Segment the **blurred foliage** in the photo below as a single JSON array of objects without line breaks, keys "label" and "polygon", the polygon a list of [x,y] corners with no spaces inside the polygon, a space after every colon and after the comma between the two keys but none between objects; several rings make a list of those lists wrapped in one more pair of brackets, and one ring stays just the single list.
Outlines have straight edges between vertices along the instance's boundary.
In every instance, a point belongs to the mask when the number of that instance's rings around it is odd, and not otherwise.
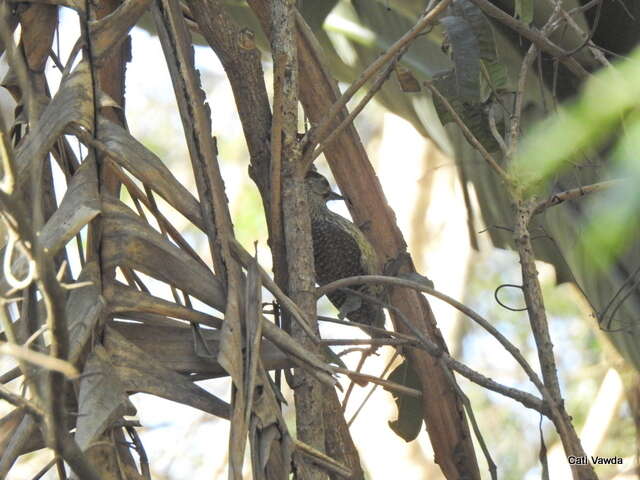
[{"label": "blurred foliage", "polygon": [[[615,156],[616,162],[629,161],[628,154],[638,149],[640,117],[637,112],[640,105],[640,47],[629,58],[616,62],[611,68],[603,69],[588,80],[578,97],[568,105],[559,107],[559,111],[529,130],[525,138],[518,156],[511,168],[526,189],[538,186],[552,175],[572,166],[571,161],[579,161],[584,155],[601,147],[609,141],[619,140],[618,149]],[[626,135],[618,136],[622,130]]]},{"label": "blurred foliage", "polygon": [[636,239],[632,235],[638,227],[637,217],[640,210],[640,194],[636,186],[640,183],[640,163],[638,159],[640,143],[640,47],[628,58],[617,62],[610,68],[602,70],[588,81],[577,99],[534,127],[525,138],[520,152],[511,169],[526,190],[540,191],[550,178],[578,165],[589,162],[593,155],[603,150],[612,151],[601,179],[624,179],[624,181],[589,199],[588,206],[590,213],[584,221],[584,232],[580,246],[591,259],[601,268],[606,268]]}]

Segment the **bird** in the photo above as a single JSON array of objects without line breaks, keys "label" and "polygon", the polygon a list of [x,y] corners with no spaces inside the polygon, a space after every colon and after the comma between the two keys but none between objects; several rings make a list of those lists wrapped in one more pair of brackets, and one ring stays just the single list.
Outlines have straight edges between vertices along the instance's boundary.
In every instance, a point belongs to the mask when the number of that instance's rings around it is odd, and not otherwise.
[{"label": "bird", "polygon": [[[344,217],[330,210],[327,205],[327,201],[345,199],[333,191],[327,179],[317,171],[309,171],[305,178],[305,189],[307,193],[310,215],[316,282],[321,286],[343,278],[365,275],[381,275],[381,268],[375,250],[358,226]],[[385,316],[381,305],[370,301],[355,294],[349,294],[348,290],[335,290],[327,294],[331,303],[340,311],[340,315],[356,323],[380,328],[384,327]],[[349,288],[380,301],[384,300],[385,290],[382,285],[369,284],[360,284]]]}]

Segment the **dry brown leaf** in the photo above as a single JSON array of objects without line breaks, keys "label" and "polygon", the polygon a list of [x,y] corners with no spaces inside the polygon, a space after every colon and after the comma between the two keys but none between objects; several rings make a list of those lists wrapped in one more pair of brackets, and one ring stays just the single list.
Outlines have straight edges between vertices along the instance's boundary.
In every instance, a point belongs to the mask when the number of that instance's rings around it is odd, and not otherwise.
[{"label": "dry brown leaf", "polygon": [[[247,268],[247,278],[245,286],[244,312],[245,332],[245,373],[244,378],[247,395],[245,410],[245,420],[244,425],[248,430],[251,412],[253,408],[254,393],[257,386],[255,385],[259,362],[262,336],[262,307],[261,286],[260,276],[256,259],[253,257]],[[247,432],[243,432],[243,436],[246,436]]]},{"label": "dry brown leaf", "polygon": [[[109,324],[111,328],[118,332],[129,341],[150,355],[158,359],[161,365],[180,373],[194,373],[212,378],[226,376],[229,374],[214,359],[201,357],[195,353],[191,329],[187,326],[157,327],[127,322],[120,322],[114,321]],[[284,368],[292,365],[287,356],[265,339],[261,351],[261,359],[267,369]],[[201,333],[210,351],[215,355],[219,349],[220,331],[201,328]]]},{"label": "dry brown leaf", "polygon": [[28,69],[33,72],[43,72],[49,56],[49,48],[52,43],[56,29],[58,12],[56,8],[50,5],[42,4],[32,4],[23,10],[19,11],[19,15],[21,28],[21,46],[24,53]]},{"label": "dry brown leaf", "polygon": [[135,415],[136,409],[130,401],[125,391],[125,387],[117,376],[113,373],[114,369],[110,362],[105,348],[97,344],[85,365],[79,390],[78,403],[79,416],[77,420],[75,438],[81,449],[86,450],[116,421],[125,415]]},{"label": "dry brown leaf", "polygon": [[[216,328],[221,328],[222,320],[216,317],[152,295],[129,287],[115,281],[105,287],[104,294],[108,301],[110,312],[115,316],[122,318],[143,320],[148,317],[156,320],[169,317],[189,321]],[[167,320],[166,326],[176,326],[177,322],[173,320]]]},{"label": "dry brown leaf", "polygon": [[[68,188],[59,207],[43,227],[39,237],[44,247],[53,256],[62,248],[86,225],[100,213],[100,204],[97,194],[97,184],[93,162],[87,160],[78,170],[69,183]],[[27,270],[27,258],[21,255],[15,257],[12,263],[11,271],[19,278],[23,278]],[[10,288],[4,277],[0,281],[0,290],[5,291]]]},{"label": "dry brown leaf", "polygon": [[143,183],[152,186],[152,189],[174,208],[202,230],[203,224],[198,201],[173,175],[160,159],[121,127],[102,117],[99,121],[98,134],[99,138],[114,155],[112,157],[115,162],[128,171]]},{"label": "dry brown leaf", "polygon": [[220,277],[226,291],[225,320],[222,326],[222,336],[217,360],[228,371],[232,381],[232,416],[229,446],[229,479],[242,479],[242,467],[246,442],[246,428],[245,413],[247,395],[244,378],[245,369],[242,351],[243,341],[241,318],[241,271],[239,265],[232,259],[228,242],[234,235],[227,199],[224,192],[224,185],[217,158],[217,148],[211,132],[211,115],[194,62],[194,55],[189,32],[178,0],[162,0],[154,3],[152,8],[155,24],[172,80],[201,204],[201,209],[215,271]]},{"label": "dry brown leaf", "polygon": [[66,314],[69,327],[69,343],[70,349],[69,360],[75,365],[90,340],[96,334],[95,329],[104,313],[105,305],[105,300],[100,294],[100,280],[97,262],[93,261],[85,264],[78,278],[78,282],[89,282],[93,284],[81,288],[72,290],[66,302]]},{"label": "dry brown leaf", "polygon": [[196,385],[186,377],[175,372],[163,366],[160,359],[145,352],[129,341],[114,328],[106,327],[104,337],[104,344],[115,372],[123,384],[126,391],[130,393],[143,392],[151,394],[196,408],[222,418],[229,418],[230,412],[229,404]]},{"label": "dry brown leaf", "polygon": [[92,129],[93,104],[91,92],[91,81],[87,61],[81,61],[70,74],[63,78],[59,89],[51,101],[46,107],[34,128],[29,132],[20,146],[15,153],[15,162],[17,170],[17,179],[19,184],[24,184],[29,177],[28,173],[32,160],[43,158],[51,149],[53,145],[71,122],[88,130]]},{"label": "dry brown leaf", "polygon": [[158,232],[153,229],[140,217],[120,201],[108,196],[103,196],[103,246],[102,253],[104,268],[127,267],[141,272],[174,286],[223,312],[225,303],[225,295],[219,282],[212,272],[195,260],[188,254],[170,242]]},{"label": "dry brown leaf", "polygon": [[116,46],[126,39],[129,31],[136,24],[140,17],[148,8],[152,0],[125,1],[112,13],[101,19],[90,24],[90,32],[92,39],[92,51],[94,58],[94,62],[99,65],[106,59]]},{"label": "dry brown leaf", "polygon": [[88,159],[83,163],[71,179],[64,196],[57,209],[44,226],[40,235],[41,240],[49,252],[54,255],[86,225],[100,213],[100,204],[95,164],[94,159]]},{"label": "dry brown leaf", "polygon": [[0,451],[5,451],[11,437],[23,418],[24,418],[25,412],[24,408],[20,407],[13,410],[0,419]]},{"label": "dry brown leaf", "polygon": [[4,478],[7,474],[19,455],[43,448],[44,446],[44,440],[33,418],[29,415],[25,415],[25,411],[21,408],[17,408],[0,420],[0,450],[1,454],[0,461],[0,478]]},{"label": "dry brown leaf", "polygon": [[71,8],[79,12],[84,12],[85,0],[30,0],[29,3],[43,4],[64,6],[65,7]]}]

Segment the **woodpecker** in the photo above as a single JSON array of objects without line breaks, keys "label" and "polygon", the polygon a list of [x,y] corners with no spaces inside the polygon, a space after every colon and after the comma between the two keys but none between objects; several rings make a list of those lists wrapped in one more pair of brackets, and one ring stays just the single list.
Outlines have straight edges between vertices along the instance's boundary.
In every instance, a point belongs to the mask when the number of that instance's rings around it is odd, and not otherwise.
[{"label": "woodpecker", "polygon": [[[375,250],[359,228],[352,222],[327,208],[327,202],[344,198],[332,191],[329,183],[325,177],[314,171],[310,171],[307,175],[305,181],[310,212],[316,281],[321,286],[342,278],[364,275],[381,275],[381,268]],[[375,304],[341,289],[327,293],[330,302],[345,316],[351,321],[380,328],[384,327],[384,313],[380,304]],[[381,301],[384,296],[384,289],[382,285],[363,284],[352,286],[351,289]]]}]

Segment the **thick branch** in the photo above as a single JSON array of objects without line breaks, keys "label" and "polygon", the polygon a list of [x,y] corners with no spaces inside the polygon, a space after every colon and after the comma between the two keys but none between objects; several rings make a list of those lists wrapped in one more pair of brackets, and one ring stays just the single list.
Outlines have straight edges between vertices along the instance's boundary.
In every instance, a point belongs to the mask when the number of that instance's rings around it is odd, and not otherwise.
[{"label": "thick branch", "polygon": [[[295,33],[295,0],[273,0],[271,4],[271,45],[274,64],[274,121],[272,127],[272,144],[279,147],[272,149],[272,154],[281,155],[280,158],[272,158],[273,165],[281,165],[282,179],[282,220],[288,277],[289,294],[307,318],[316,318],[316,304],[313,292],[315,281],[311,233],[311,226],[304,182],[304,173],[300,167],[301,154],[297,139],[298,116],[298,63]],[[296,427],[299,440],[322,452],[325,448],[325,438],[323,418],[323,387],[305,372],[297,370],[294,379],[295,387]],[[312,351],[317,349],[297,324],[291,324],[292,335]],[[312,480],[320,480],[328,478],[324,472],[315,468],[309,468],[308,476]],[[272,168],[272,190],[278,191],[275,182],[279,181],[280,174]],[[276,204],[271,204],[272,210],[277,208]],[[278,202],[277,198],[272,198],[272,202]],[[317,331],[317,323],[312,327]],[[279,220],[272,227],[277,227]]]},{"label": "thick branch", "polygon": [[[569,456],[583,457],[585,454],[570,417],[565,408],[559,384],[555,359],[542,292],[535,263],[535,258],[528,229],[534,202],[530,200],[519,200],[516,204],[516,220],[514,238],[521,265],[523,283],[522,287],[530,323],[537,348],[540,365],[545,386],[549,391],[553,400],[552,406],[554,413],[552,420],[557,430],[566,453]],[[579,466],[572,465],[573,479],[598,479],[592,466],[590,464]]]}]

